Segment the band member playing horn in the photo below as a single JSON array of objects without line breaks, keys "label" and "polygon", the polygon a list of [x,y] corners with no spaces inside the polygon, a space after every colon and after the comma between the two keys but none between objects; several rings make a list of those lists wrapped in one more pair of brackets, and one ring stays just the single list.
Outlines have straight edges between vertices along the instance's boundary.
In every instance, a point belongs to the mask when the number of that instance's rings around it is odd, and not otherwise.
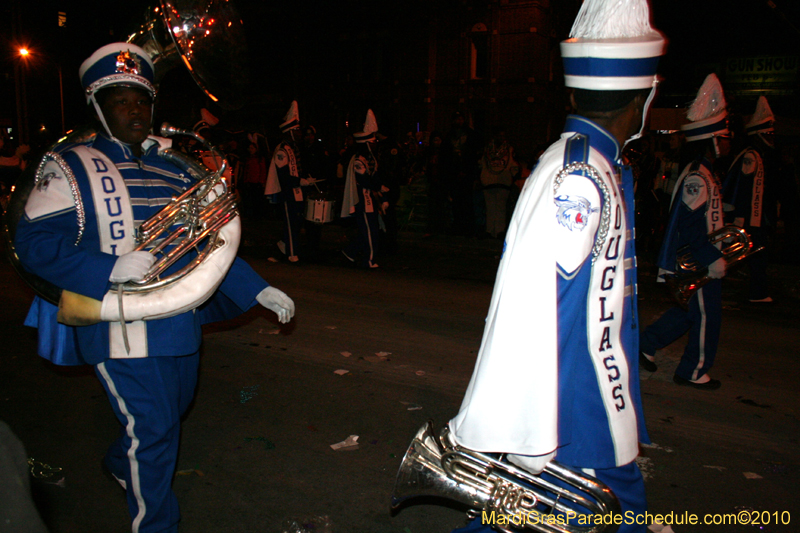
[{"label": "band member playing horn", "polygon": [[684,169],[675,186],[667,229],[658,260],[661,282],[665,274],[681,272],[677,258],[688,252],[697,264],[708,269],[708,275],[713,279],[698,290],[689,300],[687,310],[676,305],[643,331],[640,348],[640,365],[651,373],[657,369],[654,359],[656,351],[669,345],[689,331],[689,339],[673,379],[675,383],[703,390],[712,390],[720,388],[720,381],[709,377],[708,372],[713,365],[720,335],[722,306],[721,293],[721,279],[726,273],[726,262],[720,249],[720,243],[712,244],[708,235],[723,226],[720,183],[713,170],[713,162],[729,153],[731,139],[727,124],[726,104],[721,84],[715,74],[709,74],[687,112],[689,123],[681,127],[686,137],[686,149],[693,151],[693,159]]},{"label": "band member playing horn", "polygon": [[[170,140],[150,135],[156,91],[153,64],[144,49],[129,43],[112,43],[100,48],[81,65],[80,76],[90,109],[99,121],[97,135],[84,143],[61,143],[52,148],[40,166],[38,183],[29,196],[15,235],[15,248],[25,268],[63,290],[101,301],[113,285],[143,279],[155,259],[149,251],[135,251],[134,230],[196,181],[183,170],[157,154]],[[56,322],[57,307],[37,298],[26,323],[39,327],[40,353],[58,364],[93,364],[121,426],[121,436],[110,446],[102,464],[126,491],[133,532],[176,532],[180,518],[177,500],[171,487],[179,446],[180,420],[193,399],[198,375],[201,324],[241,313],[259,303],[277,314],[281,322],[288,322],[294,314],[294,304],[282,291],[270,286],[242,260],[236,258],[218,288],[202,306],[162,319],[99,323],[72,328]],[[171,267],[175,271],[190,263],[197,252],[189,252]]]},{"label": "band member playing horn", "polygon": [[[667,41],[650,25],[648,4],[643,0],[585,0],[567,40],[561,43],[565,77],[575,114],[569,116],[560,140],[548,148],[523,188],[508,230],[477,362],[459,413],[448,424],[458,445],[481,452],[507,453],[510,461],[538,475],[550,459],[587,472],[611,488],[620,501],[623,512],[644,513],[647,507],[643,480],[635,461],[640,441],[648,442],[639,394],[636,275],[634,247],[633,173],[621,164],[620,155],[624,143],[639,136],[657,85],[656,67]],[[645,532],[646,525],[623,524],[619,532]],[[490,528],[478,519],[466,527],[470,531]]]}]

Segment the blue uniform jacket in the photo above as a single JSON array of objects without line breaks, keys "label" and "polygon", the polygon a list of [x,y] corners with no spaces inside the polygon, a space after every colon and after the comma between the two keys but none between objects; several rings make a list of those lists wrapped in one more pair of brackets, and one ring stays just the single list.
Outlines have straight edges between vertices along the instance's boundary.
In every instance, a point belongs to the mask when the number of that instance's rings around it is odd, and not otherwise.
[{"label": "blue uniform jacket", "polygon": [[[98,224],[87,174],[78,156],[70,150],[75,144],[61,144],[51,150],[61,155],[74,174],[86,213],[84,234],[77,246],[78,230],[75,207],[30,220],[26,214],[19,222],[15,236],[16,250],[25,268],[60,288],[101,300],[112,285],[108,280],[117,257],[100,251]],[[201,324],[232,317],[256,305],[255,296],[269,284],[238,257],[217,292],[201,308],[172,317],[147,322],[148,356],[180,356],[194,353],[199,349],[201,341]],[[128,149],[99,135],[87,145],[104,153],[115,165],[123,177],[130,196],[136,226],[154,214],[193,183],[189,175],[157,155],[158,144],[147,141],[142,158],[136,159]],[[64,326],[55,321],[56,307],[37,298],[26,324],[39,326],[40,354],[59,364],[99,363],[109,357],[108,323],[77,327]],[[180,268],[192,259],[187,253],[172,269]]]},{"label": "blue uniform jacket", "polygon": [[[680,249],[687,249],[695,260],[703,266],[708,266],[722,256],[721,252],[710,242],[708,236],[709,231],[706,216],[706,203],[691,209],[683,200],[683,191],[678,189],[675,193],[663,242],[659,254],[657,263],[660,268],[670,272],[677,272],[676,259]],[[711,164],[707,159],[703,158],[692,162],[688,169],[684,171],[682,178],[691,173],[696,173],[712,175]],[[676,186],[683,188],[684,179],[680,179]]]}]

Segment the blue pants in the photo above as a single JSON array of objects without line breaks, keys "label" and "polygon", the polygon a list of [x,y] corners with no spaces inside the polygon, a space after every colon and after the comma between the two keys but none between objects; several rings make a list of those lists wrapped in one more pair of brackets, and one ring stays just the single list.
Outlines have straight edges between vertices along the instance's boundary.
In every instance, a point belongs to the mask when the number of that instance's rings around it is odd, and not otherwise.
[{"label": "blue pants", "polygon": [[640,339],[640,350],[649,355],[654,355],[656,351],[669,345],[688,331],[689,338],[679,365],[675,372],[678,376],[688,380],[696,380],[708,372],[713,365],[717,350],[721,327],[722,298],[721,294],[722,280],[712,280],[693,295],[688,302],[688,311],[677,307],[671,308],[656,321],[645,329]]},{"label": "blue pants", "polygon": [[133,533],[177,532],[180,515],[177,500],[171,487],[178,454],[181,416],[186,412],[194,396],[199,364],[199,352],[189,356],[175,357],[156,357],[137,359],[110,359],[96,365],[96,372],[106,391],[112,407],[118,419],[123,426],[120,437],[111,445],[104,459],[105,464],[118,479],[125,481],[127,498]]},{"label": "blue pants", "polygon": [[292,200],[282,202],[280,209],[284,222],[284,229],[283,240],[287,256],[295,256],[299,255],[299,238],[300,232],[303,222],[302,209],[305,203]]},{"label": "blue pants", "polygon": [[[634,461],[626,465],[614,468],[589,470],[589,473],[607,485],[617,497],[620,502],[623,515],[623,523],[619,526],[618,533],[646,533],[648,527],[644,522],[644,516],[647,509],[644,482],[640,470]],[[453,530],[452,533],[484,533],[495,532],[489,524],[482,524],[480,515],[464,527]],[[564,483],[549,478],[557,484],[561,485]],[[587,525],[577,523],[574,525]]]},{"label": "blue pants", "polygon": [[368,213],[363,211],[357,210],[354,216],[358,228],[356,236],[344,250],[348,257],[353,259],[362,266],[371,267],[374,263],[380,229],[379,226],[378,213]]}]

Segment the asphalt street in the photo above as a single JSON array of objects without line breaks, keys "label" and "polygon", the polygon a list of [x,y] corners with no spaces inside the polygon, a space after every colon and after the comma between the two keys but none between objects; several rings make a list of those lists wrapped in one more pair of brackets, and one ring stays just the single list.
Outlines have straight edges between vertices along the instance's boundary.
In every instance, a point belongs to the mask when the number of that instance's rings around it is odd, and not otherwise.
[{"label": "asphalt street", "polygon": [[[201,375],[194,405],[184,421],[180,457],[174,487],[182,509],[182,533],[242,532],[443,533],[464,524],[464,509],[427,501],[390,514],[389,503],[399,463],[417,429],[430,418],[440,425],[456,414],[473,368],[502,245],[501,241],[445,237],[422,238],[420,233],[401,233],[398,252],[379,261],[383,268],[373,271],[354,268],[338,254],[349,229],[326,224],[319,254],[297,265],[276,259],[272,245],[280,232],[274,223],[244,221],[246,231],[240,253],[265,279],[294,298],[298,311],[292,323],[282,327],[268,311],[256,308],[234,321],[214,325],[205,329]],[[656,373],[641,372],[646,423],[653,444],[642,448],[639,463],[645,475],[650,512],[674,516],[742,513],[766,523],[757,530],[771,532],[800,531],[800,505],[795,497],[800,463],[798,380],[800,376],[798,266],[772,264],[775,304],[759,307],[746,302],[746,269],[725,282],[723,329],[719,356],[712,375],[724,383],[718,392],[697,391],[673,384],[672,375],[683,349],[683,339],[658,354]],[[101,386],[90,367],[58,368],[37,357],[35,331],[21,325],[33,294],[4,259],[0,265],[0,285],[5,303],[0,308],[0,362],[0,418],[11,426],[37,467],[32,491],[51,533],[129,532],[123,490],[102,476],[99,461],[119,430]],[[640,267],[640,321],[645,326],[672,304],[644,261]],[[714,531],[753,532],[757,525],[672,525],[674,532]],[[537,376],[509,376],[509,387],[534,385]],[[336,451],[330,446],[350,439],[358,444]]]}]

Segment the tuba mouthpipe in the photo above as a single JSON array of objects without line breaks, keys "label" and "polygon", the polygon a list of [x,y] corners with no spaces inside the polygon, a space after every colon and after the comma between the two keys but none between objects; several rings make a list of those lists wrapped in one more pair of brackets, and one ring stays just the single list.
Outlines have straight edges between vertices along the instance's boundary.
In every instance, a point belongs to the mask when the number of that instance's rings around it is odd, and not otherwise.
[{"label": "tuba mouthpipe", "polygon": [[202,144],[211,152],[215,159],[221,161],[220,167],[214,172],[213,176],[215,179],[214,181],[224,174],[228,167],[227,159],[220,154],[217,149],[208,142],[204,137],[193,131],[175,127],[166,122],[161,125],[160,131],[163,136],[168,137],[179,135],[183,135],[192,137]]}]

